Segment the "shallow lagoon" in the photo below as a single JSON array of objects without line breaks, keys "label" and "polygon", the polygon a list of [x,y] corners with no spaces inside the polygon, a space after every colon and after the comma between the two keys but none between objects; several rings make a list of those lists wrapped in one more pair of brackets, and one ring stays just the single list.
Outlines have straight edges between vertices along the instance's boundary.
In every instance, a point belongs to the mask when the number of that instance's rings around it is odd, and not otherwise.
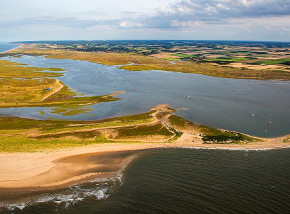
[{"label": "shallow lagoon", "polygon": [[[268,137],[278,136],[289,134],[290,126],[290,81],[275,81],[243,80],[218,78],[196,74],[189,74],[173,72],[157,71],[146,71],[134,72],[118,69],[118,66],[108,66],[90,62],[66,59],[51,59],[42,57],[25,56],[21,58],[3,58],[37,67],[56,67],[66,69],[64,76],[59,78],[63,82],[83,95],[99,95],[110,94],[114,91],[125,91],[125,94],[118,95],[122,100],[114,102],[96,104],[87,108],[91,111],[77,115],[65,116],[60,114],[56,114],[54,108],[20,108],[0,109],[0,114],[9,115],[14,115],[22,117],[40,119],[54,118],[76,120],[91,120],[139,113],[148,111],[152,107],[161,103],[168,103],[174,108],[179,109],[177,114],[191,121],[210,126],[242,132],[253,135]],[[45,114],[39,113],[44,110]],[[271,120],[271,124],[267,123]]]}]

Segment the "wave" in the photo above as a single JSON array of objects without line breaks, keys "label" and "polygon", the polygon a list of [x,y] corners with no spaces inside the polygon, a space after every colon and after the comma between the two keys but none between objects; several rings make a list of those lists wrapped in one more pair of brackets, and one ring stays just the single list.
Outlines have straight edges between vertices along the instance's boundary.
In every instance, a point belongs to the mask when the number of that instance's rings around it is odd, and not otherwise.
[{"label": "wave", "polygon": [[78,185],[67,188],[62,190],[51,192],[41,193],[43,194],[32,195],[36,193],[34,192],[28,193],[23,197],[14,202],[13,200],[4,202],[0,202],[0,212],[22,210],[30,206],[34,206],[42,204],[46,204],[49,203],[54,205],[54,206],[67,208],[72,205],[74,205],[86,199],[97,200],[103,200],[109,197],[109,195],[113,192],[116,187],[122,185],[123,181],[123,176],[124,175],[120,174],[116,177],[110,178],[106,178],[91,180]]}]

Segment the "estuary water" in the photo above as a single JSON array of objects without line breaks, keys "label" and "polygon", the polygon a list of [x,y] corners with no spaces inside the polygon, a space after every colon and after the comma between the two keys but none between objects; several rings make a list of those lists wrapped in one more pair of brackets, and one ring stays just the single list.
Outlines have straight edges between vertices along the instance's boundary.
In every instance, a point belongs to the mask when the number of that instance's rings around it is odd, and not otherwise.
[{"label": "estuary water", "polygon": [[218,78],[196,74],[191,74],[161,71],[145,71],[135,72],[118,69],[118,66],[108,66],[90,62],[66,59],[51,59],[43,57],[24,56],[20,58],[4,58],[12,61],[26,64],[37,67],[55,67],[65,69],[64,76],[59,78],[64,83],[81,94],[85,96],[112,94],[112,91],[125,91],[124,94],[118,95],[122,100],[118,101],[98,104],[85,107],[83,113],[75,115],[60,114],[55,108],[12,108],[0,109],[0,114],[39,119],[46,119],[50,118],[76,120],[92,120],[145,112],[154,106],[165,103],[178,110],[176,114],[181,116],[193,122],[213,127],[237,131],[257,136],[266,137],[272,137],[290,134],[290,82],[269,80],[267,81]]},{"label": "estuary water", "polygon": [[[237,214],[262,213],[290,214],[290,149],[250,151],[244,150],[210,150],[186,148],[182,149],[169,149],[151,150],[138,152],[138,157],[122,172],[116,178],[96,180],[59,190],[44,192],[31,192],[19,194],[0,194],[0,213],[29,214],[64,214],[133,213],[168,213],[172,214],[187,213],[199,214],[233,213]],[[188,74],[159,71],[150,71],[132,72],[118,69],[118,66],[107,66],[83,61],[48,59],[44,57],[23,56],[22,58],[3,58],[37,67],[56,67],[66,69],[64,76],[59,79],[78,92],[84,95],[99,95],[110,94],[114,91],[125,91],[125,94],[118,95],[122,100],[114,102],[97,104],[89,107],[89,112],[78,115],[67,116],[58,113],[52,108],[12,108],[0,109],[0,114],[30,118],[45,119],[52,117],[76,120],[88,120],[132,114],[148,111],[152,107],[161,103],[167,103],[178,109],[177,114],[194,122],[216,127],[239,131],[259,136],[278,136],[290,133],[290,83],[285,81],[268,81],[240,80],[217,78],[194,74]]]}]

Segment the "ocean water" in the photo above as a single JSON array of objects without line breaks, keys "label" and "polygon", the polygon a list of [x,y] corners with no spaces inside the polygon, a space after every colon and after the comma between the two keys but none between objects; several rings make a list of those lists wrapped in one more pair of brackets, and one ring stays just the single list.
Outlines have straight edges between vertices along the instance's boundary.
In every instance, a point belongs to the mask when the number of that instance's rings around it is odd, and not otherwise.
[{"label": "ocean water", "polygon": [[19,45],[8,43],[6,43],[0,42],[0,53],[3,52],[4,52],[17,47]]},{"label": "ocean water", "polygon": [[42,213],[66,213],[75,214],[90,213],[94,214],[103,213],[109,214],[122,213],[168,213],[175,214],[186,213],[207,214],[226,213],[245,214],[254,213],[285,214],[290,213],[290,172],[289,168],[290,162],[290,150],[250,151],[243,150],[239,151],[218,150],[176,149],[147,150],[138,154],[138,158],[129,165],[122,175],[115,179],[91,182],[75,187],[53,192],[43,193],[28,193],[25,197],[27,202],[17,203],[10,202],[0,208],[0,213],[27,213],[31,214]]}]

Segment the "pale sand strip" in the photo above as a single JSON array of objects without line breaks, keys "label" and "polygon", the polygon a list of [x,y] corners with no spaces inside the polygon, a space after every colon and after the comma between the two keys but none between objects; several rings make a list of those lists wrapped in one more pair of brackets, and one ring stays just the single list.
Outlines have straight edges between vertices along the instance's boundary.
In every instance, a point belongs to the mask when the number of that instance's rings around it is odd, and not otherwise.
[{"label": "pale sand strip", "polygon": [[[0,154],[0,192],[10,192],[30,190],[37,190],[67,186],[78,183],[81,181],[102,177],[109,177],[116,176],[119,170],[126,166],[134,156],[135,152],[125,154],[120,151],[134,151],[155,148],[182,148],[189,147],[193,148],[238,149],[277,149],[290,147],[290,143],[283,143],[282,139],[286,137],[269,139],[265,142],[261,142],[242,145],[230,144],[231,145],[213,144],[203,144],[199,136],[188,132],[183,135],[180,139],[173,143],[111,143],[91,145],[67,150],[51,152],[24,153],[4,154]],[[93,161],[89,159],[94,159]]]},{"label": "pale sand strip", "polygon": [[65,85],[61,84],[60,80],[56,79],[55,84],[52,88],[52,91],[50,93],[43,97],[41,101],[40,102],[44,101],[45,100],[54,94],[60,91],[64,86]]},{"label": "pale sand strip", "polygon": [[8,52],[16,50],[21,48],[23,45],[21,45],[19,46],[14,48],[3,52],[0,52],[0,54],[8,53]]}]

